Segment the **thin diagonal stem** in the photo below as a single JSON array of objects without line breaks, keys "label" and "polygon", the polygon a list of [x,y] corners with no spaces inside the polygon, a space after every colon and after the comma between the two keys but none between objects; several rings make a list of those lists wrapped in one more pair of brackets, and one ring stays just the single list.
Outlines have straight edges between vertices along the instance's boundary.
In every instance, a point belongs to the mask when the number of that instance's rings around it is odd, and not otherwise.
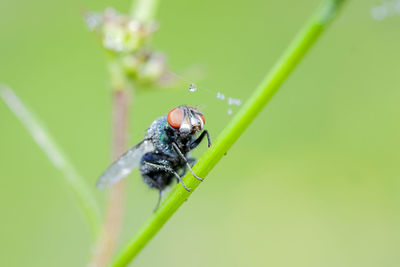
[{"label": "thin diagonal stem", "polygon": [[100,214],[98,206],[92,191],[91,191],[89,186],[60,148],[58,144],[54,140],[51,135],[44,126],[9,87],[0,84],[0,96],[21,122],[29,133],[49,159],[56,169],[58,169],[63,175],[67,184],[77,199],[79,205],[82,209],[88,221],[91,231],[92,229],[93,236],[96,236],[100,225]]},{"label": "thin diagonal stem", "polygon": [[[205,177],[219,161],[240,136],[269,101],[278,89],[297,65],[304,57],[330,22],[335,17],[345,0],[328,0],[320,7],[286,51],[270,73],[259,86],[241,109],[220,135],[216,142],[201,158],[194,168],[194,172],[201,177]],[[188,173],[184,179],[185,184],[194,190],[188,192],[181,186],[176,186],[160,207],[139,230],[117,256],[112,265],[113,267],[126,266],[143,248],[148,243],[167,221],[185,201],[201,182],[194,178],[192,174]]]}]

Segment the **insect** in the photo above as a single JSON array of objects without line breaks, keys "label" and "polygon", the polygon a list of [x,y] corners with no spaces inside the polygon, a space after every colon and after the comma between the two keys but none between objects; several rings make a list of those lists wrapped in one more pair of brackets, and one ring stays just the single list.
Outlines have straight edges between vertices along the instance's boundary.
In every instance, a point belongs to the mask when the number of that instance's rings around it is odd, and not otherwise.
[{"label": "insect", "polygon": [[209,148],[211,144],[210,136],[207,130],[203,130],[205,122],[204,116],[200,111],[193,107],[182,105],[169,111],[168,114],[157,119],[153,122],[147,130],[147,134],[142,141],[130,149],[113,163],[102,175],[97,182],[97,188],[105,188],[115,183],[129,174],[134,169],[138,167],[145,183],[159,191],[159,197],[155,210],[159,207],[163,191],[175,178],[187,191],[191,190],[183,183],[182,176],[189,170],[195,178],[201,181],[203,180],[194,173],[191,166],[195,163],[195,159],[189,157],[189,152],[198,146],[206,135]]}]

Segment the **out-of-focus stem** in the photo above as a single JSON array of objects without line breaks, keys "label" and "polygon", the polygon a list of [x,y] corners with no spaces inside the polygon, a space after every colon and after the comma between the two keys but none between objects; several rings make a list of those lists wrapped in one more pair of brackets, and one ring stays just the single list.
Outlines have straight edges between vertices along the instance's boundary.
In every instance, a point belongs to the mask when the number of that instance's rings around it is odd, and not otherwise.
[{"label": "out-of-focus stem", "polygon": [[[124,76],[119,67],[117,62],[112,62],[109,66],[111,80],[113,104],[112,109],[112,118],[113,122],[112,129],[112,156],[113,162],[126,151],[128,144],[129,110],[131,101],[132,89],[130,84]],[[107,206],[103,228],[98,241],[97,245],[95,249],[95,253],[90,266],[101,267],[106,266],[109,262],[114,252],[122,227],[124,210],[125,192],[125,180],[123,179],[111,187],[108,193]]]},{"label": "out-of-focus stem", "polygon": [[84,179],[78,172],[74,166],[64,153],[60,147],[55,141],[47,129],[18,97],[8,86],[0,84],[0,96],[21,122],[25,128],[30,134],[37,144],[47,156],[53,166],[63,174],[64,180],[74,194],[78,202],[86,217],[94,237],[97,235],[100,227],[100,211],[92,191]]},{"label": "out-of-focus stem", "polygon": [[[112,156],[114,161],[127,149],[128,141],[128,133],[129,111],[131,96],[134,92],[133,91],[132,85],[124,71],[121,63],[116,56],[109,64],[109,69],[113,98],[113,151]],[[108,196],[108,206],[106,212],[105,220],[90,266],[97,267],[101,267],[106,266],[109,262],[115,249],[122,226],[124,209],[125,191],[125,180],[121,180],[110,189]],[[137,0],[132,3],[131,17],[143,23],[151,22],[154,18],[158,4],[158,0]]]}]

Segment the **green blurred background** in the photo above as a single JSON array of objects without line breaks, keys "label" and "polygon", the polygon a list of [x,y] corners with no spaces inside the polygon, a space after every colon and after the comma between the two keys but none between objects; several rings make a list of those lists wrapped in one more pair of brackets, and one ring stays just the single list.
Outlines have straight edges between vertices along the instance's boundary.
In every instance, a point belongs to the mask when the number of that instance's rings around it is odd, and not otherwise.
[{"label": "green blurred background", "polygon": [[[300,64],[268,106],[210,174],[208,178],[136,259],[134,266],[342,266],[399,266],[400,222],[400,128],[399,81],[400,13],[378,22],[371,17],[371,8],[384,2],[377,0],[354,0],[349,3],[339,18]],[[0,80],[11,86],[22,99],[46,124],[66,153],[91,185],[108,165],[110,152],[111,101],[105,55],[93,34],[88,31],[81,17],[81,8],[98,11],[110,6],[127,13],[131,4],[129,0],[100,1],[0,0]],[[200,1],[171,0],[161,2],[157,16],[161,27],[154,39],[154,46],[167,54],[171,68],[178,72],[199,63],[205,66],[207,77],[201,82],[203,86],[245,100],[279,56],[318,4],[318,0],[286,1],[271,0],[227,1],[204,0]],[[0,101],[0,266],[85,266],[91,250],[90,233],[78,206],[65,185],[61,176],[4,103]],[[131,116],[131,145],[137,143],[153,120],[175,106],[183,103],[203,105],[210,134],[215,138],[231,117],[226,114],[227,106],[210,94],[197,93],[187,94],[183,84],[180,91],[153,91],[135,95]],[[152,212],[158,192],[149,190],[136,171],[129,179],[125,221],[121,246]],[[105,192],[96,192],[96,196],[103,204]],[[199,155],[207,149],[203,145],[194,155]]]}]

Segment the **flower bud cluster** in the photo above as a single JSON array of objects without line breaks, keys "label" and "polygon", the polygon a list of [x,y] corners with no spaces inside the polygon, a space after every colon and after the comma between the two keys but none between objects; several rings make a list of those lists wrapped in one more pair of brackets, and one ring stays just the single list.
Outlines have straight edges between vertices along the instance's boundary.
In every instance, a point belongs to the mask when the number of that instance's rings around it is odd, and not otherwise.
[{"label": "flower bud cluster", "polygon": [[166,61],[164,55],[160,52],[154,51],[148,46],[149,41],[157,29],[157,25],[152,22],[141,22],[134,19],[127,15],[119,13],[114,9],[109,7],[103,12],[87,12],[83,15],[90,30],[94,32],[99,38],[103,47],[114,56],[121,66],[126,76],[133,81],[141,84],[152,85],[162,83],[167,75]]}]

